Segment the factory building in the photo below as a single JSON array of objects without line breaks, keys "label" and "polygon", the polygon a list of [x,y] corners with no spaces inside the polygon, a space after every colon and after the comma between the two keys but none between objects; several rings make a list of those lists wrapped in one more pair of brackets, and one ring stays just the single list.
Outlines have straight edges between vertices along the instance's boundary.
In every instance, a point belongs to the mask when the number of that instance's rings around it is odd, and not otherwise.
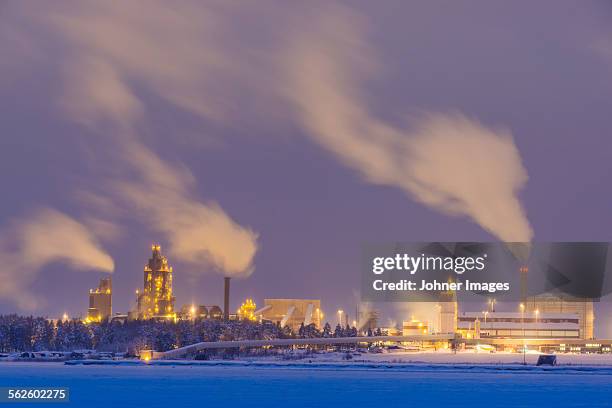
[{"label": "factory building", "polygon": [[90,289],[89,294],[89,306],[86,321],[89,322],[100,322],[108,318],[112,315],[112,284],[111,277],[110,277],[100,279],[99,286],[95,289]]},{"label": "factory building", "polygon": [[138,318],[145,319],[154,318],[167,318],[175,316],[173,289],[172,283],[173,275],[173,269],[168,263],[167,258],[161,255],[161,249],[160,245],[152,245],[152,255],[148,262],[144,268],[144,288],[142,292],[137,292],[137,312]]},{"label": "factory building", "polygon": [[196,307],[196,317],[204,319],[214,319],[219,320],[223,317],[223,313],[220,307],[216,305],[208,306],[204,305],[200,305]]},{"label": "factory building", "polygon": [[215,305],[210,306],[204,305],[198,305],[192,304],[190,305],[183,305],[176,313],[176,317],[181,320],[204,319],[214,319],[218,320],[222,318],[223,314],[220,307]]},{"label": "factory building", "polygon": [[220,307],[215,305],[216,306],[209,307],[208,312],[208,318],[211,319],[220,320],[222,319],[224,314]]},{"label": "factory building", "polygon": [[402,335],[404,336],[423,335],[428,334],[429,328],[427,322],[422,322],[416,319],[412,319],[408,321],[403,321],[402,328]]},{"label": "factory building", "polygon": [[[456,291],[448,290],[439,294],[438,303],[436,306],[437,312],[437,326],[434,331],[440,334],[454,334],[457,330],[458,306]],[[452,283],[452,280],[448,281]]]},{"label": "factory building", "polygon": [[570,313],[575,315],[579,318],[580,333],[579,338],[584,339],[594,339],[594,314],[593,301],[589,299],[579,298],[571,298],[566,295],[562,297],[551,294],[543,294],[538,296],[528,297],[526,304],[526,314],[532,314],[536,311],[541,314],[544,313],[561,313],[565,314]]},{"label": "factory building", "polygon": [[209,317],[209,308],[204,305],[199,305],[197,308],[197,317],[205,319]]},{"label": "factory building", "polygon": [[463,312],[458,315],[457,330],[464,338],[523,338],[536,339],[540,338],[555,339],[580,339],[580,321],[578,315],[571,313],[551,313],[489,312]]},{"label": "factory building", "polygon": [[380,329],[383,336],[398,336],[402,334],[402,333],[398,328],[393,326],[388,326],[390,327],[381,327]]},{"label": "factory building", "polygon": [[446,301],[442,302],[437,305],[438,313],[438,326],[437,331],[441,334],[451,334],[457,332],[458,306],[456,299],[455,301]]},{"label": "factory building", "polygon": [[238,319],[243,320],[256,321],[257,317],[255,316],[256,308],[256,304],[252,298],[247,298],[240,307],[237,311],[236,315]]},{"label": "factory building", "polygon": [[358,320],[357,329],[361,332],[368,332],[368,330],[372,332],[376,330],[378,326],[379,316],[380,316],[379,311],[375,310],[367,309],[369,310],[358,310]]},{"label": "factory building", "polygon": [[255,312],[255,316],[260,316],[264,320],[272,321],[273,323],[277,323],[282,327],[289,326],[295,332],[297,332],[302,323],[306,326],[313,323],[319,330],[321,326],[322,313],[320,307],[320,300],[306,299],[264,299],[264,307]]}]

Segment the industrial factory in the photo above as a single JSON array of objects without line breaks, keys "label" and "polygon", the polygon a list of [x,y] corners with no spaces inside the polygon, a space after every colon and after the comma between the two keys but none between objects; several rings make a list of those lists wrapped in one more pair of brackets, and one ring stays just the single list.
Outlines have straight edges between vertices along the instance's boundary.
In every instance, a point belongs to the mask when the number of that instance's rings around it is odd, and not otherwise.
[{"label": "industrial factory", "polygon": [[[475,311],[460,311],[459,302],[454,291],[446,291],[437,303],[428,303],[426,308],[432,310],[427,319],[417,315],[403,321],[397,325],[382,328],[379,324],[380,312],[369,307],[360,310],[358,305],[354,321],[349,321],[347,314],[340,310],[330,315],[332,322],[343,327],[350,326],[355,328],[357,335],[370,335],[377,333],[388,336],[420,336],[422,346],[430,337],[439,343],[440,336],[467,344],[475,342],[486,342],[502,348],[517,347],[516,340],[522,339],[524,344],[553,345],[561,346],[569,342],[586,342],[594,338],[594,312],[592,299],[562,297],[549,293],[532,296],[524,296],[516,311],[495,311],[495,299],[490,299],[485,310]],[[143,270],[143,288],[136,291],[136,307],[127,314],[112,314],[112,282],[110,277],[101,279],[97,288],[89,290],[89,306],[85,322],[93,323],[111,319],[124,320],[143,319],[168,320],[172,321],[202,319],[250,321],[256,323],[271,323],[283,329],[290,329],[294,334],[307,325],[321,331],[326,321],[320,299],[265,298],[259,308],[254,299],[248,298],[234,311],[230,310],[231,278],[224,277],[223,307],[209,304],[186,304],[177,309],[173,288],[173,268],[162,254],[161,245],[151,245],[152,253]],[[525,276],[526,268],[520,272]]]},{"label": "industrial factory", "polygon": [[89,294],[89,306],[86,321],[91,322],[99,322],[109,318],[112,314],[112,281],[110,277],[101,279],[97,289],[90,289]]},{"label": "industrial factory", "polygon": [[322,313],[320,300],[290,299],[265,299],[263,308],[259,309],[257,313],[262,319],[279,323],[281,327],[289,326],[295,333],[303,323],[305,327],[313,323],[317,329],[321,328]]},{"label": "industrial factory", "polygon": [[161,255],[161,249],[160,245],[152,245],[152,255],[148,262],[144,268],[144,288],[142,292],[137,291],[137,316],[142,319],[170,317],[175,316],[173,289],[172,285],[173,273],[173,268],[168,263],[167,258]]},{"label": "industrial factory", "polygon": [[162,254],[160,245],[155,244],[151,246],[152,253],[143,270],[143,290],[136,289],[136,308],[127,314],[112,314],[112,285],[110,277],[101,279],[98,288],[89,290],[89,307],[86,322],[100,322],[107,319],[125,320],[132,319],[185,320],[189,319],[246,320],[256,322],[268,321],[278,325],[282,328],[287,327],[296,332],[302,324],[306,326],[313,324],[320,330],[323,317],[320,300],[310,299],[264,299],[264,306],[258,309],[254,300],[248,297],[233,314],[230,309],[230,300],[231,280],[228,276],[224,278],[224,297],[223,308],[217,305],[207,305],[201,304],[184,305],[178,309],[174,306],[176,299],[173,293],[173,268]]}]

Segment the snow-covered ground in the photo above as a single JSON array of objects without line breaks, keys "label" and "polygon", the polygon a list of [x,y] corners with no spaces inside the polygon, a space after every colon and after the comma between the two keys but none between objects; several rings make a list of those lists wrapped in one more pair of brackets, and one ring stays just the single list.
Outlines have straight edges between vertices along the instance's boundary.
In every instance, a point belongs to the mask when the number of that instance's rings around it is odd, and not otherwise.
[{"label": "snow-covered ground", "polygon": [[[612,392],[612,370],[608,367],[587,368],[566,366],[543,369],[510,365],[498,366],[492,365],[482,366],[471,364],[439,365],[417,364],[381,364],[364,367],[363,363],[351,362],[339,366],[337,361],[326,364],[313,362],[311,367],[305,367],[306,362],[284,362],[296,364],[287,366],[261,361],[257,364],[236,361],[225,365],[208,362],[204,365],[179,365],[168,362],[164,365],[66,365],[59,363],[0,362],[0,386],[70,387],[71,406],[96,407],[176,407],[190,406],[213,407],[353,407],[460,406],[481,407],[575,406],[596,407],[610,405]],[[392,355],[380,355],[381,360]]]},{"label": "snow-covered ground", "polygon": [[[400,351],[376,354],[370,353],[353,356],[353,361],[380,362],[405,363],[450,364],[523,364],[523,356],[527,364],[533,365],[537,362],[539,353],[527,353],[524,357],[522,353],[496,352],[497,353],[484,352],[466,351],[454,353],[448,350],[441,350],[436,352],[408,352]],[[557,354],[557,364],[562,365],[603,365],[612,367],[612,354],[571,354]],[[337,361],[342,360],[343,354],[335,353],[318,354],[311,358],[317,361]]]},{"label": "snow-covered ground", "polygon": [[[383,364],[402,365],[435,364],[444,365],[510,365],[525,364],[531,366],[535,365],[541,352],[528,352],[524,355],[520,353],[477,351],[473,350],[454,352],[449,350],[429,351],[413,351],[395,350],[382,353],[360,352],[331,352],[305,353],[303,349],[284,353],[253,357],[239,357],[232,360],[222,360],[198,361],[186,359],[174,360],[155,360],[146,363],[136,359],[110,358],[106,357],[102,359],[95,355],[81,359],[72,360],[68,357],[64,359],[36,359],[22,358],[17,355],[0,359],[0,363],[13,361],[22,362],[63,361],[68,360],[67,365],[166,365],[170,364],[191,365],[283,365],[291,365],[295,366],[332,364],[336,366],[344,365],[357,366],[374,366]],[[579,354],[561,353],[557,355],[557,366],[600,366],[612,369],[612,354]]]}]

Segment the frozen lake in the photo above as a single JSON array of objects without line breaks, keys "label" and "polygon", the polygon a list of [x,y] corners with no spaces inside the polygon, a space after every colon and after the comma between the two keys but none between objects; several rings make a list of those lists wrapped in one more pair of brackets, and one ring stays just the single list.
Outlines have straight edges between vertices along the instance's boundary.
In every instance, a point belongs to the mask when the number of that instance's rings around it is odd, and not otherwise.
[{"label": "frozen lake", "polygon": [[497,368],[473,366],[410,366],[399,368],[361,368],[357,367],[327,368],[212,366],[69,366],[58,363],[0,363],[0,386],[70,387],[70,406],[105,407],[172,407],[191,406],[214,407],[264,407],[316,406],[347,407],[466,406],[508,407],[542,406],[610,406],[612,393],[612,368],[596,368],[590,369],[561,367],[544,370],[524,369],[520,367]]}]

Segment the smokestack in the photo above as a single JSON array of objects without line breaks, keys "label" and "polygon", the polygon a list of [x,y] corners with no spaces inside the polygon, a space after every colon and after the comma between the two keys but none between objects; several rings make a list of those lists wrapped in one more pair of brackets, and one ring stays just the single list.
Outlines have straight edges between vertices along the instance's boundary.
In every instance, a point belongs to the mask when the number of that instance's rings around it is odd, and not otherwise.
[{"label": "smokestack", "polygon": [[520,302],[526,306],[528,290],[528,268],[527,266],[523,266],[519,268],[520,276],[520,289],[521,291],[520,296]]},{"label": "smokestack", "polygon": [[229,309],[230,287],[230,277],[225,277],[224,280],[224,320],[229,320]]}]

